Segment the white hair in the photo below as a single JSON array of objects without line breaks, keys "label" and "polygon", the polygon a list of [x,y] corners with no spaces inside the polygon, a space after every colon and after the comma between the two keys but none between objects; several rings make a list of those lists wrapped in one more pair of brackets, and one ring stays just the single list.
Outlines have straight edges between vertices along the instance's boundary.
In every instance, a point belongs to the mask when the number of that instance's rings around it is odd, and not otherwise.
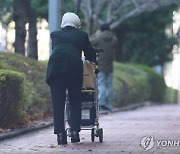
[{"label": "white hair", "polygon": [[71,12],[68,12],[64,14],[62,18],[61,27],[63,28],[67,26],[71,26],[77,28],[81,28],[81,24],[80,19],[76,14]]}]

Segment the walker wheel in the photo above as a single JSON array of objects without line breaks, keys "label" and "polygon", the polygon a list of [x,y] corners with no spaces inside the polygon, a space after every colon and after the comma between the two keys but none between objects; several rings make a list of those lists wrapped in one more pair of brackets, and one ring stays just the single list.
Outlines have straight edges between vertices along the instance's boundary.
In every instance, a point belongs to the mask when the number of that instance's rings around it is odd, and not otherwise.
[{"label": "walker wheel", "polygon": [[102,142],[103,140],[103,129],[101,127],[98,131],[99,137],[99,141]]},{"label": "walker wheel", "polygon": [[95,130],[96,129],[92,128],[91,133],[91,141],[94,142],[95,136]]}]

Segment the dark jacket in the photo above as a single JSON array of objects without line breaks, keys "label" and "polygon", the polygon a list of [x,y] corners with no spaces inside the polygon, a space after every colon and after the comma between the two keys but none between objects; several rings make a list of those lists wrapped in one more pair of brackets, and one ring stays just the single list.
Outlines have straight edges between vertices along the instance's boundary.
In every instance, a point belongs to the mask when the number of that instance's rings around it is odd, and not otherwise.
[{"label": "dark jacket", "polygon": [[117,49],[117,39],[114,34],[110,31],[106,31],[108,30],[101,32],[100,34],[96,34],[91,37],[91,42],[94,47],[97,48],[103,49],[104,51],[102,54],[101,52],[98,60],[99,70],[105,73],[112,73],[113,71],[113,58],[114,54]]},{"label": "dark jacket", "polygon": [[48,65],[46,79],[46,81],[49,85],[49,83],[53,77],[57,77],[62,75],[66,75],[71,76],[75,78],[80,78],[81,81],[83,76],[83,64],[81,58],[82,51],[84,51],[85,58],[91,61],[95,62],[96,58],[96,54],[94,48],[92,47],[88,37],[87,33],[81,30],[77,29],[73,27],[68,26],[60,30],[52,32],[50,36],[51,36],[52,42],[52,53],[49,59]]}]

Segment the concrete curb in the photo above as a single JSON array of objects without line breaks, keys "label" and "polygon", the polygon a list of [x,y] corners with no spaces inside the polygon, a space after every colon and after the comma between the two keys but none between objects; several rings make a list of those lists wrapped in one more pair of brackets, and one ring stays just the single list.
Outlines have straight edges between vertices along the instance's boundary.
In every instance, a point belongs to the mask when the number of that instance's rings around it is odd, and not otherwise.
[{"label": "concrete curb", "polygon": [[[48,120],[46,121],[40,122],[37,124],[30,126],[22,128],[17,129],[4,133],[0,134],[0,141],[21,135],[31,132],[39,130],[45,128],[52,126],[53,126],[53,122],[52,120]],[[125,107],[121,107],[120,109],[115,109],[111,112],[113,113],[124,111],[132,110],[136,109],[140,107],[147,106],[151,105],[150,104],[149,102],[144,102],[146,103],[140,103],[129,105]],[[103,115],[111,113],[108,111],[100,111],[100,113],[98,114]]]},{"label": "concrete curb", "polygon": [[127,105],[129,106],[122,107],[118,109],[116,109],[112,111],[113,113],[116,112],[125,111],[134,110],[141,107],[148,106],[152,105],[153,104],[149,102],[145,102],[143,103],[138,103]]},{"label": "concrete curb", "polygon": [[4,133],[0,134],[0,141],[14,137],[25,134],[26,133],[27,133],[39,130],[45,128],[46,128],[53,125],[53,121],[51,119],[50,121],[46,121],[38,123],[38,124],[22,128],[17,129]]},{"label": "concrete curb", "polygon": [[[130,104],[130,105],[119,108],[114,109],[113,108],[112,113],[121,112],[125,111],[134,110],[141,107],[153,105],[151,102],[143,102],[145,103],[140,103]],[[107,114],[111,113],[108,111],[100,111],[100,115]]]}]

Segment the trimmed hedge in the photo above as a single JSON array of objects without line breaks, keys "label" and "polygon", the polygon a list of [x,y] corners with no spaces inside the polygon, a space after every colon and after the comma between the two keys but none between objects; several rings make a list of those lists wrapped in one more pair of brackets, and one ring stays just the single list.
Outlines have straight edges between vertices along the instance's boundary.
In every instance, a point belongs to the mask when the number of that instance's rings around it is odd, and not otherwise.
[{"label": "trimmed hedge", "polygon": [[113,84],[114,90],[113,105],[116,106],[123,106],[131,103],[142,102],[146,101],[149,98],[150,94],[150,89],[147,77],[147,73],[140,69],[135,68],[133,65],[127,64],[118,63],[114,63],[114,75]]},{"label": "trimmed hedge", "polygon": [[24,74],[17,72],[13,71],[5,70],[0,69],[0,122],[1,127],[3,127],[12,123],[23,121],[24,117],[24,112],[23,114],[24,108],[24,80],[25,78]]},{"label": "trimmed hedge", "polygon": [[51,99],[50,90],[48,86],[45,81],[47,64],[47,61],[37,61],[23,56],[19,54],[11,53],[0,53],[0,70],[3,69],[21,72],[25,75],[24,92],[25,96],[24,101],[24,110],[25,116],[26,118],[25,123],[30,123],[35,120],[42,119],[48,117],[52,115],[52,109],[51,104],[52,106]]},{"label": "trimmed hedge", "polygon": [[175,89],[168,87],[167,86],[166,91],[165,100],[163,100],[167,103],[178,103],[178,93],[179,91]]},{"label": "trimmed hedge", "polygon": [[163,102],[164,100],[164,99],[166,92],[166,85],[162,75],[161,75],[157,73],[152,69],[146,66],[142,65],[135,65],[135,67],[140,69],[146,72],[147,74],[147,78],[149,83],[150,89],[150,95],[149,100],[150,100],[154,102]]},{"label": "trimmed hedge", "polygon": [[146,66],[140,65],[125,64],[119,63],[114,63],[114,77],[113,82],[114,92],[113,101],[113,105],[118,107],[133,103],[148,101],[159,102],[163,102],[165,94],[166,86],[164,82],[164,80],[162,76],[158,74],[150,68]]}]

